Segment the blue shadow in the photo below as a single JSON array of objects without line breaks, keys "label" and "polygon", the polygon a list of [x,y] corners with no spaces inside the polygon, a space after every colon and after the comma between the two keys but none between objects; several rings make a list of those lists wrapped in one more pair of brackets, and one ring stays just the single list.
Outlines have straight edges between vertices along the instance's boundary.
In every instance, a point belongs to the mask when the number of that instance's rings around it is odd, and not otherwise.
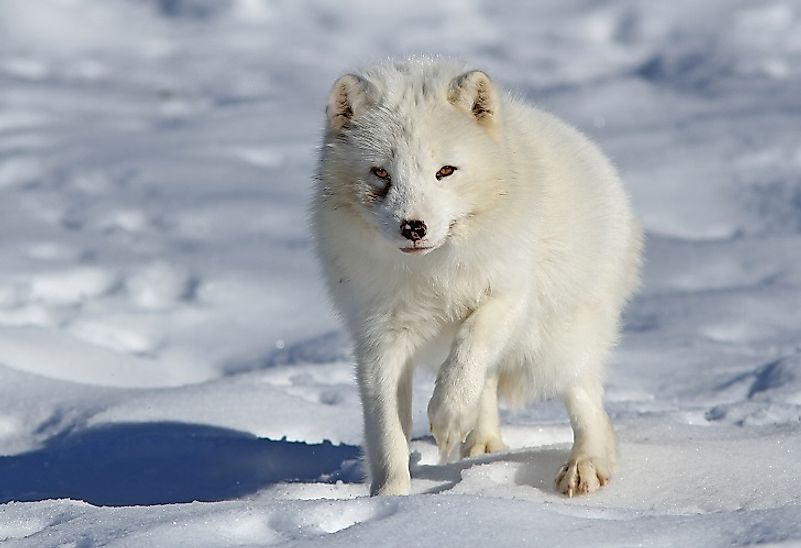
[{"label": "blue shadow", "polygon": [[334,445],[327,441],[317,444],[258,438],[240,431],[203,425],[167,422],[153,423],[131,423],[107,425],[52,438],[43,448],[28,453],[0,458],[0,502],[69,498],[107,506],[147,505],[199,501],[216,501],[239,498],[276,483],[307,481],[330,482],[361,482],[360,466],[354,461],[361,455],[357,446]]}]

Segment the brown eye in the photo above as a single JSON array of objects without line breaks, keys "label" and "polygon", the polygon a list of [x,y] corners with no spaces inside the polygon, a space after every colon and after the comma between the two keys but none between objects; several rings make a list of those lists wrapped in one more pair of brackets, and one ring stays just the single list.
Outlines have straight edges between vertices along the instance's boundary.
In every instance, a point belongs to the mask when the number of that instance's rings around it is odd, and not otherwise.
[{"label": "brown eye", "polygon": [[436,174],[437,180],[447,177],[453,174],[457,169],[456,167],[447,165],[441,168]]},{"label": "brown eye", "polygon": [[377,167],[373,167],[372,169],[371,167],[371,173],[375,176],[381,179],[388,180],[390,179],[389,174],[384,168]]}]

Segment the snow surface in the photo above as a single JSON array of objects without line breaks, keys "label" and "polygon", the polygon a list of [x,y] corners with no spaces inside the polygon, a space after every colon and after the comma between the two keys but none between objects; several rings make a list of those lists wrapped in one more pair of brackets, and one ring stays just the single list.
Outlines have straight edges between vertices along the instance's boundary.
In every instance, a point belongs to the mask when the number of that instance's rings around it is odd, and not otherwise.
[{"label": "snow surface", "polygon": [[[218,546],[279,544],[295,546],[500,546],[801,544],[801,2],[732,0],[495,2],[488,0],[407,3],[231,0],[1,0],[0,5],[0,503],[0,541],[9,546]],[[561,405],[546,402],[502,417],[508,453],[438,467],[424,412],[432,386],[431,374],[420,374],[415,389],[413,497],[369,499],[360,478],[361,417],[347,341],[326,302],[309,237],[306,208],[327,93],[335,76],[376,59],[415,51],[457,56],[491,73],[503,85],[579,126],[612,154],[628,184],[649,235],[644,290],[628,310],[624,338],[610,365],[607,404],[621,440],[621,471],[608,487],[593,497],[566,499],[552,490],[552,479],[570,447],[571,433]]]}]

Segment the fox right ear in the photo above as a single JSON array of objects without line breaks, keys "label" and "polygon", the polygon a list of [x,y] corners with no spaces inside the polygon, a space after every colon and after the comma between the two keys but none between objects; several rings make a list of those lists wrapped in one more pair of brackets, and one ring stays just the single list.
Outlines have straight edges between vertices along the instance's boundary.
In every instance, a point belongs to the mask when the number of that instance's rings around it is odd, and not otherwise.
[{"label": "fox right ear", "polygon": [[333,86],[328,100],[327,113],[330,130],[337,131],[348,125],[352,119],[358,116],[374,104],[375,96],[375,88],[370,82],[354,74],[347,74],[337,79]]},{"label": "fox right ear", "polygon": [[457,77],[451,82],[448,94],[449,102],[461,108],[472,116],[480,123],[486,125],[491,125],[496,118],[498,107],[498,101],[497,92],[491,80],[487,74],[479,70],[472,70]]}]

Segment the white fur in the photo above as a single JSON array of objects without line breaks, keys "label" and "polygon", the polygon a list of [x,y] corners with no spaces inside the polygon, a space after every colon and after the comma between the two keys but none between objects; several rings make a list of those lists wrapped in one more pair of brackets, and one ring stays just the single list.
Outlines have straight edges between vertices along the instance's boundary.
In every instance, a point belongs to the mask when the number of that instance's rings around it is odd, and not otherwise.
[{"label": "white fur", "polygon": [[[338,80],[332,91],[312,215],[318,250],[332,297],[354,340],[358,380],[363,406],[371,494],[396,495],[409,493],[408,443],[411,430],[411,385],[414,366],[427,347],[444,338],[449,345],[428,407],[431,429],[444,459],[459,446],[464,457],[502,449],[497,406],[498,396],[514,404],[554,395],[564,399],[576,437],[572,451],[555,484],[565,494],[591,492],[607,482],[614,467],[616,450],[613,430],[602,405],[602,367],[617,336],[620,311],[638,283],[642,236],[619,177],[595,145],[570,126],[499,91],[485,73],[466,71],[456,63],[417,58],[383,65]],[[407,254],[399,249],[413,245],[401,234],[400,224],[408,219],[424,220],[429,230],[415,246],[429,249]],[[437,180],[435,174],[445,164],[459,168],[451,176]],[[370,170],[383,167],[393,179],[389,187]]]}]

